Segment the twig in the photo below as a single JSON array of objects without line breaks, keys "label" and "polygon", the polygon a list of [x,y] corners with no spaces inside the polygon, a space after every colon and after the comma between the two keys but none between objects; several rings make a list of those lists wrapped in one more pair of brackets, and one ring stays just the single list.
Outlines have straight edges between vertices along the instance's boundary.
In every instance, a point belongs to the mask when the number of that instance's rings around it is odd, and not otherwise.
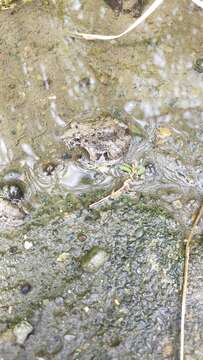
[{"label": "twig", "polygon": [[185,252],[184,272],[184,276],[182,292],[182,303],[181,318],[181,322],[180,343],[180,360],[184,360],[184,340],[185,324],[186,306],[186,302],[188,283],[189,262],[190,254],[190,247],[192,239],[193,239],[194,233],[199,222],[203,214],[203,204],[202,204],[193,224],[189,235],[186,241]]},{"label": "twig", "polygon": [[96,202],[89,205],[89,208],[93,208],[98,205],[106,201],[107,200],[112,200],[118,197],[125,191],[129,189],[129,186],[132,180],[132,178],[128,178],[128,179],[124,181],[123,185],[117,190],[115,191],[113,190],[110,194]]},{"label": "twig", "polygon": [[93,208],[98,205],[101,204],[107,200],[113,200],[117,198],[125,191],[129,190],[130,185],[133,180],[135,175],[137,174],[137,170],[136,165],[134,162],[132,165],[132,171],[130,175],[128,177],[124,182],[122,186],[117,190],[115,191],[113,190],[110,194],[96,202],[89,205],[89,208]]},{"label": "twig", "polygon": [[[78,33],[70,33],[71,36],[83,38],[87,40],[112,40],[117,39],[127,34],[133,30],[146,19],[162,4],[164,0],[155,0],[149,8],[131,25],[123,32],[117,35],[100,35],[96,34]],[[195,1],[202,1],[200,0],[192,0]]]}]

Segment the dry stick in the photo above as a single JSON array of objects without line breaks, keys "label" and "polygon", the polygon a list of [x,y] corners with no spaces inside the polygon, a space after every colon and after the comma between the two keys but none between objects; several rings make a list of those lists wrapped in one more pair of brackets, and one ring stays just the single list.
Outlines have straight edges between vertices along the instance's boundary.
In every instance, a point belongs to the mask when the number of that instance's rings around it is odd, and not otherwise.
[{"label": "dry stick", "polygon": [[132,172],[127,179],[126,179],[121,187],[115,191],[113,190],[110,194],[96,202],[93,203],[89,205],[89,208],[93,208],[98,205],[101,204],[107,200],[113,200],[117,197],[118,197],[125,191],[129,190],[131,182],[132,182],[134,177],[136,174],[136,167],[133,163],[132,170]]},{"label": "dry stick", "polygon": [[181,319],[181,323],[180,344],[180,360],[184,360],[184,335],[185,325],[186,305],[187,290],[188,284],[188,276],[189,266],[190,248],[191,242],[193,238],[196,227],[198,224],[203,214],[203,204],[202,204],[200,209],[193,224],[189,235],[186,241],[185,252],[184,272],[184,276],[182,294],[182,302]]},{"label": "dry stick", "polygon": [[129,189],[129,186],[132,180],[132,178],[127,178],[129,179],[125,180],[123,184],[119,189],[115,191],[113,190],[110,194],[96,202],[93,203],[89,205],[89,208],[93,208],[98,205],[106,201],[107,200],[112,200],[119,196],[125,191]]},{"label": "dry stick", "polygon": [[[121,34],[115,35],[100,35],[96,34],[76,33],[71,33],[72,36],[79,37],[83,38],[87,40],[112,40],[117,39],[125,35],[133,30],[140,24],[148,17],[162,4],[164,0],[155,0],[152,4],[146,11],[146,12],[141,16],[131,25],[123,32]],[[194,0],[197,1],[201,1],[199,0]]]}]

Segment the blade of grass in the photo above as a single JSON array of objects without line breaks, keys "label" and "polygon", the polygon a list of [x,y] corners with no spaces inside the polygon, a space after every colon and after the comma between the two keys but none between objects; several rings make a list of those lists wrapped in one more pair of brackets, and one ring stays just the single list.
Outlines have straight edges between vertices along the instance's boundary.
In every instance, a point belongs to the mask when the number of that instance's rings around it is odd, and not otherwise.
[{"label": "blade of grass", "polygon": [[181,323],[180,342],[180,360],[184,360],[184,347],[185,327],[186,306],[188,283],[189,262],[191,245],[192,240],[197,226],[203,214],[203,204],[202,204],[198,213],[195,219],[188,237],[186,240],[185,251],[184,272],[183,276],[184,276],[183,282],[182,295],[182,302],[181,319]]}]

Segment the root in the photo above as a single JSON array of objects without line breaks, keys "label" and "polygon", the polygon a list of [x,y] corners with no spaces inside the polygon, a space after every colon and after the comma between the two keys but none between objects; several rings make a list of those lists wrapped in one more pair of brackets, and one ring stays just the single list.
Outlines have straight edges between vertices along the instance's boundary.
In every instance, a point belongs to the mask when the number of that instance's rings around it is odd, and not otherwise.
[{"label": "root", "polygon": [[180,344],[180,360],[184,360],[184,338],[185,326],[186,306],[187,291],[188,285],[188,281],[189,263],[191,244],[192,240],[197,226],[203,214],[203,204],[202,204],[193,224],[189,235],[187,239],[186,238],[185,253],[184,272],[184,276],[182,292],[182,302],[181,319],[181,323]]}]

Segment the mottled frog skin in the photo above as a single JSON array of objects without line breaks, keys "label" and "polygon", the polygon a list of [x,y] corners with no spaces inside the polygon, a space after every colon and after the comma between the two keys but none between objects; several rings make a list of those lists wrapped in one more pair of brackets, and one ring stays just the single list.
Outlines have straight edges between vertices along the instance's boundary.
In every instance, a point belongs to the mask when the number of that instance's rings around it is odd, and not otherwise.
[{"label": "mottled frog skin", "polygon": [[67,147],[71,150],[75,150],[79,148],[85,151],[91,161],[102,161],[117,160],[123,157],[123,156],[128,150],[130,143],[131,137],[127,125],[118,121],[110,116],[101,116],[94,120],[89,119],[89,120],[84,122],[76,121],[70,123],[68,128],[63,136],[63,140]]}]

